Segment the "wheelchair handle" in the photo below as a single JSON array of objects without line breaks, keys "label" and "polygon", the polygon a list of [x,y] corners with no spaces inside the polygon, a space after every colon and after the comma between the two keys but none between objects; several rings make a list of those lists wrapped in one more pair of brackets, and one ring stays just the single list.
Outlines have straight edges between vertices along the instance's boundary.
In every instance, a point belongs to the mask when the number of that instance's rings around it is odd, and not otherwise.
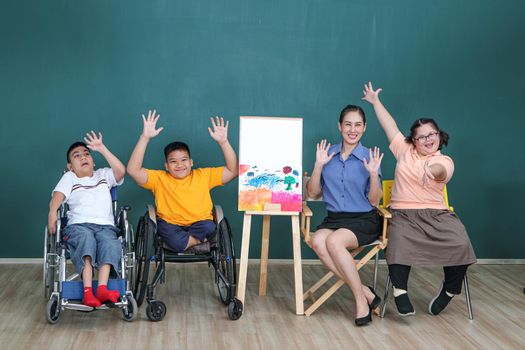
[{"label": "wheelchair handle", "polygon": [[115,186],[114,188],[113,186],[110,190],[111,195],[112,199],[113,202],[118,201],[118,196],[117,187]]}]

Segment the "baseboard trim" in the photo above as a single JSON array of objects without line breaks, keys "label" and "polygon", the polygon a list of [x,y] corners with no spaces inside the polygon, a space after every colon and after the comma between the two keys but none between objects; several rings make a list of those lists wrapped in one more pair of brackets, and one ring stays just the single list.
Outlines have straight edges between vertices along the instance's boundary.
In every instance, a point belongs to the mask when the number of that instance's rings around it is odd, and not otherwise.
[{"label": "baseboard trim", "polygon": [[[478,259],[477,262],[478,265],[514,265],[525,264],[525,259]],[[42,258],[0,258],[0,264],[42,264],[43,260]],[[269,263],[276,264],[293,264],[293,259],[269,259]],[[319,259],[303,259],[302,262],[303,265],[320,265],[321,263]],[[255,263],[259,263],[261,259],[249,259],[249,264]],[[379,264],[383,265],[387,262],[383,259],[379,259]],[[373,264],[374,260],[370,260],[367,264]],[[238,258],[237,261],[238,264]]]},{"label": "baseboard trim", "polygon": [[0,264],[42,264],[44,259],[40,258],[0,258]]},{"label": "baseboard trim", "polygon": [[[520,265],[525,264],[525,259],[477,259],[477,265]],[[294,259],[269,259],[269,263],[280,264],[292,264]],[[302,259],[302,265],[320,265],[321,263],[319,259]],[[260,259],[249,259],[249,263],[259,263]],[[386,259],[379,259],[379,265],[386,265]],[[371,259],[367,264],[373,264],[375,260]]]}]

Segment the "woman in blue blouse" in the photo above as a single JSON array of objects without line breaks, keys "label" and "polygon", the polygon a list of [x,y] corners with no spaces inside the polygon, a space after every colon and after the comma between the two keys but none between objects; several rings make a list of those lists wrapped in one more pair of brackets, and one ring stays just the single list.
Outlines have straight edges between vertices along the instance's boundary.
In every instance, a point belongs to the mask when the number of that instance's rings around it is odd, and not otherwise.
[{"label": "woman in blue blouse", "polygon": [[354,260],[348,250],[371,243],[377,239],[381,232],[382,221],[374,208],[378,204],[382,194],[380,183],[380,165],[383,155],[376,146],[373,151],[363,146],[360,141],[366,129],[366,120],[364,112],[359,106],[348,105],[341,112],[338,125],[342,138],[341,143],[332,146],[324,140],[317,144],[316,161],[311,177],[306,186],[309,197],[314,198],[322,195],[328,212],[327,216],[317,228],[312,240],[313,248],[325,266],[348,284],[354,294],[356,305],[356,326],[363,326],[371,321],[371,310],[379,306],[381,300],[370,287],[362,285]]}]

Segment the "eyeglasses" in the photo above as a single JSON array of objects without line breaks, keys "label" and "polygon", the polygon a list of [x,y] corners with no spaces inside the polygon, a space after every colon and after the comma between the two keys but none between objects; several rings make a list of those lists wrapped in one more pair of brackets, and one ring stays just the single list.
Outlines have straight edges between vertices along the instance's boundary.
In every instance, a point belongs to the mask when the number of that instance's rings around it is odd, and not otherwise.
[{"label": "eyeglasses", "polygon": [[432,132],[427,135],[420,136],[413,139],[420,143],[424,143],[425,142],[429,139],[436,139],[439,134],[439,132],[436,131]]}]

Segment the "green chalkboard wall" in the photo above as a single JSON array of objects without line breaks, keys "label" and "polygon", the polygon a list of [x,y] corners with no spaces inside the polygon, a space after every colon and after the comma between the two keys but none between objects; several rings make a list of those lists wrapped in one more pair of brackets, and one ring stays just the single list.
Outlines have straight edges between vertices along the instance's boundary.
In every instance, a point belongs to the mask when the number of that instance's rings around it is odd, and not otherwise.
[{"label": "green chalkboard wall", "polygon": [[[349,103],[360,103],[362,86],[368,79],[384,89],[382,97],[404,131],[419,116],[434,116],[452,137],[446,152],[456,160],[456,174],[449,185],[450,199],[468,229],[479,258],[524,258],[525,233],[517,209],[525,197],[525,91],[525,38],[525,2],[486,0],[394,1],[336,0],[223,0],[75,1],[5,0],[0,3],[0,108],[2,115],[0,139],[2,189],[0,199],[2,220],[0,258],[29,258],[42,256],[44,230],[50,193],[62,174],[67,146],[91,129],[103,131],[105,143],[126,163],[142,127],[140,115],[152,107],[161,112],[162,134],[151,142],[144,164],[150,168],[162,167],[162,146],[177,138],[190,143],[195,166],[222,165],[222,153],[207,133],[208,117],[218,114],[230,119],[230,141],[237,150],[239,115],[303,116],[304,120],[304,169],[311,171],[315,155],[315,143],[322,138],[338,142],[337,119],[340,108]],[[234,228],[236,246],[240,248],[242,217],[237,210],[237,181],[213,191],[214,200],[222,205]],[[368,115],[368,129],[362,143],[369,146],[377,145],[387,152],[382,170],[386,178],[393,176],[394,161],[371,108],[362,103]],[[292,258],[289,220],[278,218],[272,222],[270,254],[271,258]],[[152,196],[127,177],[119,198],[133,207],[131,218],[134,225]],[[251,257],[258,256],[260,221],[256,219],[252,236]],[[315,206],[319,214],[316,224],[322,219],[323,206]],[[305,246],[304,258],[316,257]],[[96,165],[103,166],[105,161],[97,154]]]}]

